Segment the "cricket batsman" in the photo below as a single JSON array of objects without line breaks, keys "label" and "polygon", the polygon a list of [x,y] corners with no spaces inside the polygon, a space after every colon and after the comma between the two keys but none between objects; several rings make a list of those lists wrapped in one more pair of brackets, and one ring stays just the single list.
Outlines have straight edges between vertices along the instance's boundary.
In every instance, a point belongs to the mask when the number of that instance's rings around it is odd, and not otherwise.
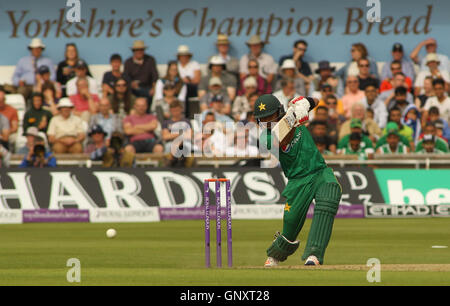
[{"label": "cricket batsman", "polygon": [[[323,264],[325,252],[331,236],[335,216],[341,199],[342,189],[335,176],[332,169],[327,166],[322,156],[318,150],[308,130],[303,124],[307,122],[309,113],[318,103],[312,98],[299,97],[290,101],[287,113],[294,114],[298,121],[283,140],[279,144],[279,161],[288,182],[282,194],[287,200],[284,210],[283,225],[282,232],[276,234],[275,239],[267,250],[267,259],[264,267],[273,267],[284,261],[298,249],[300,242],[296,240],[304,224],[308,209],[314,198],[315,200],[315,208],[310,231],[302,259],[305,260],[305,265],[319,265]],[[271,94],[260,96],[255,103],[254,115],[258,123],[267,123],[267,139],[261,139],[260,144],[267,142],[272,144],[270,129],[271,124],[275,125],[285,115],[284,108],[276,97]]]}]

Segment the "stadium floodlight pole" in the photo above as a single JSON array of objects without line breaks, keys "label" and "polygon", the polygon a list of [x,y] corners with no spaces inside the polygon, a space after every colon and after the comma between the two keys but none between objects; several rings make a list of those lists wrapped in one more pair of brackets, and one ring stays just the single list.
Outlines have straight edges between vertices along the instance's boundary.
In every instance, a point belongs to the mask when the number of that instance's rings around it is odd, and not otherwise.
[{"label": "stadium floodlight pole", "polygon": [[204,198],[205,220],[205,259],[206,267],[210,269],[210,218],[209,197],[209,180],[205,180],[204,185]]},{"label": "stadium floodlight pole", "polygon": [[221,182],[220,180],[216,180],[215,184],[216,194],[216,224],[217,244],[217,267],[222,267],[222,262],[221,237],[221,194],[220,190],[221,186]]}]

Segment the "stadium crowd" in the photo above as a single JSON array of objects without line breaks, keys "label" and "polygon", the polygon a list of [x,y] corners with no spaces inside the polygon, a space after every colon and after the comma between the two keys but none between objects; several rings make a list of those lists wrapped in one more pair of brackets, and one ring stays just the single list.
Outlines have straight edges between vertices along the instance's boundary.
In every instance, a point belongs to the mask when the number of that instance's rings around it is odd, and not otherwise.
[{"label": "stadium crowd", "polygon": [[[105,73],[101,85],[96,82],[75,44],[67,44],[63,60],[56,66],[54,60],[45,56],[45,45],[40,38],[33,39],[28,47],[30,54],[17,62],[11,85],[0,86],[0,110],[1,140],[0,153],[4,166],[10,153],[25,154],[21,167],[56,167],[55,154],[88,153],[92,160],[101,160],[105,166],[133,166],[136,153],[171,153],[171,145],[183,130],[186,139],[193,139],[191,147],[183,142],[184,149],[190,151],[201,148],[203,152],[230,154],[237,156],[258,156],[257,140],[246,133],[236,133],[228,146],[224,144],[220,126],[227,122],[255,122],[253,115],[254,104],[259,95],[272,94],[277,97],[286,110],[294,97],[310,95],[321,101],[313,112],[308,128],[322,154],[355,154],[361,159],[371,159],[374,153],[384,154],[425,153],[445,154],[449,152],[450,130],[450,100],[448,96],[450,79],[450,63],[447,56],[439,53],[437,41],[431,38],[421,42],[407,55],[401,43],[394,43],[388,59],[380,71],[364,44],[356,43],[351,46],[348,62],[338,70],[328,60],[318,59],[318,68],[313,71],[305,58],[309,44],[303,40],[297,40],[278,62],[264,50],[265,44],[257,34],[247,40],[248,52],[239,59],[229,55],[231,42],[226,35],[218,35],[216,42],[217,52],[209,57],[207,74],[202,75],[200,66],[187,45],[179,45],[175,60],[169,62],[165,75],[158,75],[156,59],[147,52],[148,47],[144,41],[135,41],[131,48],[131,56],[125,60],[118,53],[110,56],[111,70]],[[6,103],[6,95],[15,93],[23,95],[28,109],[20,119],[17,110]],[[192,133],[193,114],[201,114],[198,125],[215,122],[216,127],[212,133]],[[14,151],[20,121],[27,140],[25,146]],[[177,132],[171,128],[178,123],[182,123],[183,128]],[[197,99],[199,103],[197,109],[189,102]],[[424,57],[418,56],[423,47],[426,53]]]}]

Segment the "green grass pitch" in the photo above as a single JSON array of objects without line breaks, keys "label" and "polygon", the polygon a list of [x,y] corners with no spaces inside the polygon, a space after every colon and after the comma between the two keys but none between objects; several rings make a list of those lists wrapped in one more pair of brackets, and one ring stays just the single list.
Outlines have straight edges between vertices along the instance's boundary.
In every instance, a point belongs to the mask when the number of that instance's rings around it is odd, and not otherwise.
[{"label": "green grass pitch", "polygon": [[[304,248],[310,224],[308,219],[300,236],[301,244],[299,250],[285,262],[280,269],[261,269],[266,257],[265,251],[271,242],[275,231],[281,229],[281,220],[257,221],[233,220],[233,246],[234,268],[204,269],[204,234],[203,221],[172,221],[142,224],[40,224],[0,225],[0,285],[75,285],[66,281],[68,269],[66,263],[69,258],[78,258],[81,263],[81,283],[77,285],[276,285],[450,285],[450,249],[431,249],[435,245],[450,246],[450,219],[337,219],[325,260],[325,265],[333,265],[334,269],[304,269],[293,267],[302,265],[300,257]],[[369,267],[358,270],[349,269],[347,265],[365,267],[368,258],[378,258],[381,262],[381,283],[367,283],[366,276]],[[438,264],[444,268],[440,271],[425,268],[413,269],[419,264]],[[106,239],[105,231],[113,226],[118,232],[116,239]],[[215,237],[212,229],[211,233],[212,265],[215,265]],[[223,250],[223,262],[226,267],[226,247],[224,242]],[[223,242],[227,232],[223,228]],[[391,268],[400,267],[399,272]],[[383,264],[389,267],[383,271]]]}]

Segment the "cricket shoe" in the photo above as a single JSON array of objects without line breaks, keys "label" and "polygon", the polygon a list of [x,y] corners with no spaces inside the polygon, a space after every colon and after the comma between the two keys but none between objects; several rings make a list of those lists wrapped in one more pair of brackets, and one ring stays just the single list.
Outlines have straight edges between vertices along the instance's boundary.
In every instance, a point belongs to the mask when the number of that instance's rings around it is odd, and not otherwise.
[{"label": "cricket shoe", "polygon": [[279,262],[278,260],[277,260],[272,257],[268,257],[264,265],[264,267],[269,268],[278,266]]},{"label": "cricket shoe", "polygon": [[316,256],[312,255],[313,256],[309,256],[306,260],[304,265],[307,266],[319,266],[320,264],[320,263]]}]

